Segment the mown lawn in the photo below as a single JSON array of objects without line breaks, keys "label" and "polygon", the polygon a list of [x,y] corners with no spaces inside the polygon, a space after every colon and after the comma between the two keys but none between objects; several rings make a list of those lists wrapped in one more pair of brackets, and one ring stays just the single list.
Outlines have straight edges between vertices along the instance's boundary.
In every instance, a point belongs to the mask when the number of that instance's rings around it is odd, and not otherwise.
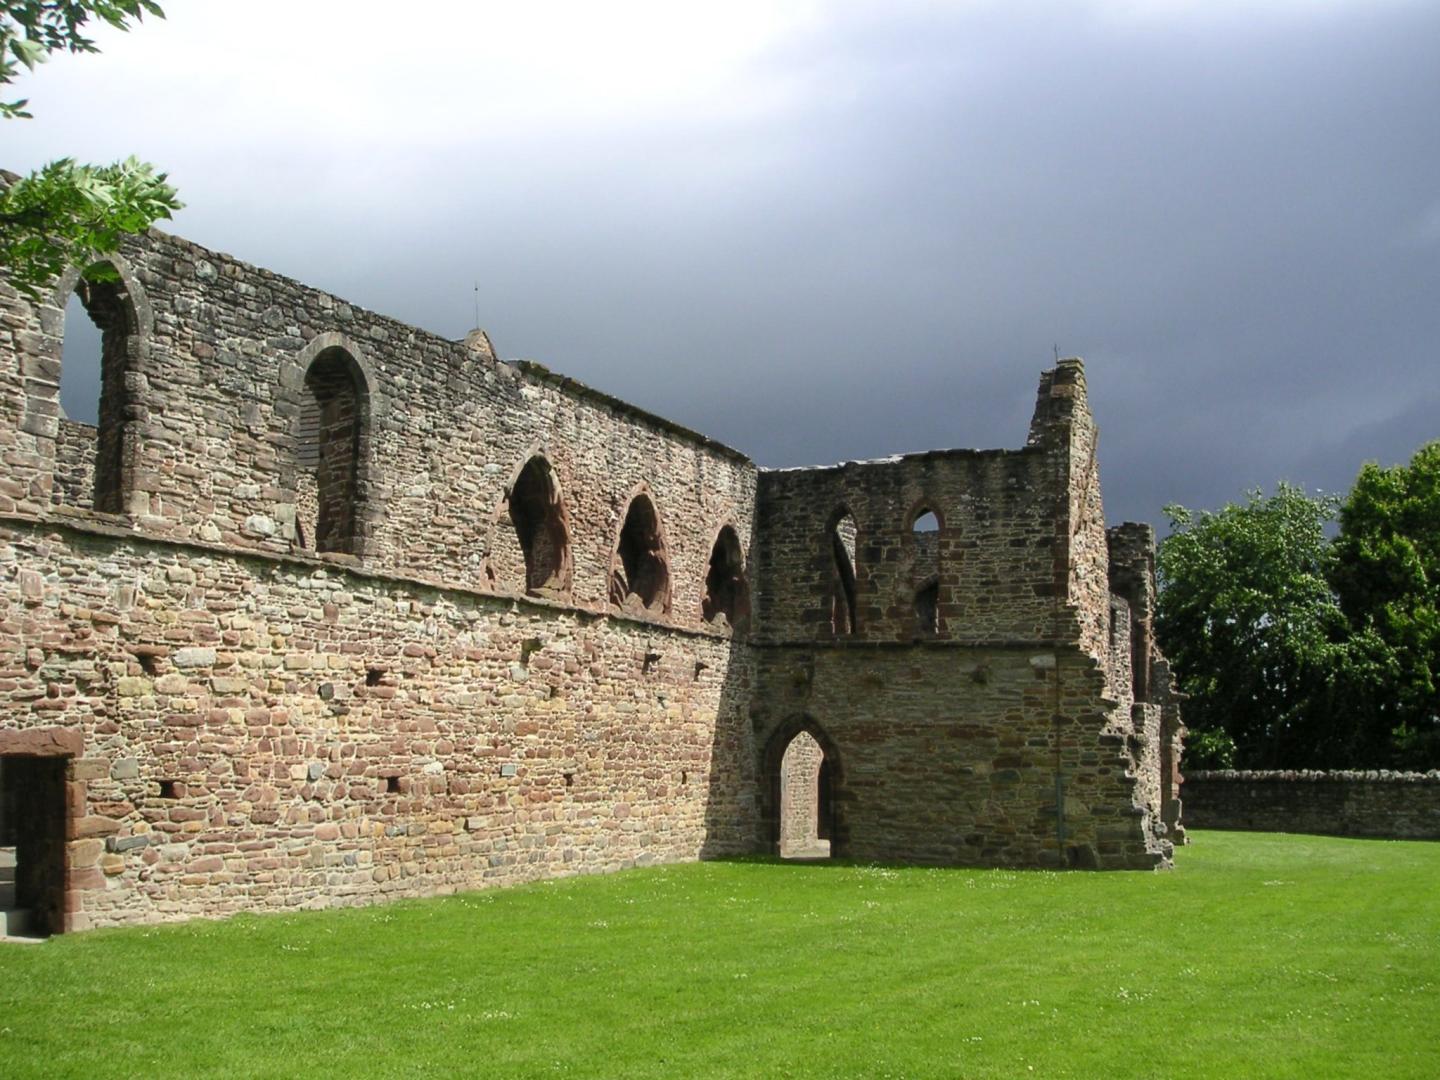
[{"label": "mown lawn", "polygon": [[1416,1077],[1440,1077],[1440,845],[1213,832],[1196,834],[1171,874],[1014,872],[732,862],[676,866],[381,907],[75,935],[38,946],[0,946],[0,1077],[563,1075],[575,1076]]}]

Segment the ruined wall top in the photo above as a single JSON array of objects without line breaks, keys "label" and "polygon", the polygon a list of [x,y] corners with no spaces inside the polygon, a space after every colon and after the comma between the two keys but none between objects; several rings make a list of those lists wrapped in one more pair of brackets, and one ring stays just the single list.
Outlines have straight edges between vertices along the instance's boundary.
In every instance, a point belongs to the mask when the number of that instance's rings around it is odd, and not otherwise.
[{"label": "ruined wall top", "polygon": [[[530,362],[503,363],[483,330],[451,342],[182,239],[154,231],[128,241],[113,260],[123,280],[116,287],[78,285],[90,313],[106,330],[99,436],[60,415],[58,396],[66,301],[78,280],[68,274],[50,304],[31,305],[0,285],[0,446],[11,465],[0,511],[94,518],[176,540],[362,565],[369,569],[696,631],[726,634],[755,607],[754,632],[767,641],[1078,641],[1093,657],[1105,656],[1110,606],[1106,539],[1083,364],[1070,358],[1043,373],[1025,447],[1013,450],[942,450],[824,468],[763,470],[732,448]],[[715,619],[717,589],[734,609]]]},{"label": "ruined wall top", "polygon": [[[974,644],[1076,642],[1097,659],[1105,656],[1109,605],[1104,527],[1095,457],[1095,426],[1088,407],[1082,362],[1071,358],[1042,374],[1027,445],[1017,450],[945,450],[811,469],[761,470],[759,489],[758,531],[762,570],[759,592],[759,625],[768,640],[846,644],[923,641]],[[920,518],[932,514],[935,532],[916,531]],[[837,524],[847,533],[837,548]]]},{"label": "ruined wall top", "polygon": [[[363,564],[371,570],[441,580],[457,587],[537,599],[700,631],[727,632],[702,618],[709,558],[718,532],[731,527],[749,559],[757,468],[739,452],[533,365],[501,363],[483,332],[456,343],[372,313],[329,294],[155,230],[127,241],[114,260],[123,282],[86,298],[93,318],[113,310],[119,331],[106,333],[100,436],[78,462],[74,426],[62,423],[58,398],[66,303],[76,276],[61,281],[53,303],[33,306],[0,284],[0,445],[10,461],[0,511],[80,517],[107,509],[147,534],[213,545]],[[528,462],[538,456],[544,497],[531,499],[535,544],[568,545],[564,563],[540,588],[527,588],[527,567],[510,502]],[[637,567],[621,557],[621,536],[632,504],[644,506],[649,527],[632,543],[651,578],[664,579],[649,604],[619,603],[616,582]],[[96,477],[95,486],[74,481],[77,471]],[[109,470],[113,492],[99,485]]]}]

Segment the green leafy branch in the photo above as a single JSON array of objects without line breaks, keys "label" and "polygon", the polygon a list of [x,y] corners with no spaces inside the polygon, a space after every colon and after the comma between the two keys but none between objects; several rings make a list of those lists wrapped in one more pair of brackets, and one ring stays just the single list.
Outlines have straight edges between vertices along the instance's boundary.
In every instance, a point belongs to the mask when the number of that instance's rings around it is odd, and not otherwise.
[{"label": "green leafy branch", "polygon": [[[96,264],[95,257],[116,251],[124,235],[142,232],[158,219],[167,219],[183,205],[164,173],[132,157],[122,162],[104,166],[80,164],[71,159],[58,160],[23,178],[0,173],[0,263],[10,284],[31,300],[39,300],[48,284],[69,266],[90,266],[85,275],[95,281],[114,271],[107,262]],[[92,18],[124,32],[147,14],[164,19],[163,9],[152,0],[3,0],[0,4],[0,85],[6,85],[56,52],[95,53],[99,49],[84,31]],[[0,119],[30,119],[27,98],[0,102]]]},{"label": "green leafy branch", "polygon": [[[154,167],[133,157],[109,166],[80,165],[68,158],[53,162],[29,176],[18,179],[0,193],[0,265],[5,265],[11,284],[33,301],[40,299],[45,286],[69,266],[93,264],[96,256],[116,251],[124,234],[141,232],[157,219],[167,218],[181,206],[164,173],[157,172]],[[94,280],[106,271],[92,267],[86,276]]]},{"label": "green leafy branch", "polygon": [[[162,8],[151,0],[22,0],[18,2],[5,1],[0,7],[0,84],[9,84],[19,74],[20,66],[31,71],[53,52],[94,53],[99,49],[82,31],[93,16],[118,30],[128,31],[131,19],[139,23],[147,13],[164,19]],[[28,103],[25,98],[13,101],[0,101],[0,118],[31,118],[24,108]]]}]

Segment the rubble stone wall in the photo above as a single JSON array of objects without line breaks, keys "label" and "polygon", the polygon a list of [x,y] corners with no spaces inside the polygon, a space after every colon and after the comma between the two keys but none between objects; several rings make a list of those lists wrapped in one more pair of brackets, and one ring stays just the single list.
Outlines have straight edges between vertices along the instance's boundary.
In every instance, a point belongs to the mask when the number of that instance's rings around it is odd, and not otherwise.
[{"label": "rubble stone wall", "polygon": [[[1168,865],[1179,809],[1163,773],[1179,759],[1173,696],[1136,691],[1135,658],[1159,654],[1124,647],[1143,605],[1146,537],[1106,538],[1083,367],[1066,360],[1044,374],[1026,446],[1016,451],[943,450],[819,469],[764,471],[732,449],[528,362],[500,362],[483,331],[450,342],[219,253],[152,231],[114,256],[119,285],[61,280],[49,304],[32,305],[0,284],[0,754],[62,760],[65,928],[366,901],[778,846],[783,749],[803,730],[826,760],[825,829],[835,855],[940,863],[1141,868]],[[58,400],[66,299],[77,289],[103,335],[99,428],[67,421]],[[936,515],[938,532],[913,530],[923,512]]]},{"label": "rubble stone wall", "polygon": [[[371,569],[418,575],[476,591],[513,595],[525,593],[524,568],[489,556],[510,542],[509,489],[530,457],[543,454],[554,471],[567,518],[573,561],[573,604],[604,611],[618,534],[632,496],[644,490],[657,508],[673,588],[669,612],[651,617],[671,626],[699,627],[709,547],[723,523],[733,524],[749,553],[757,468],[740,453],[531,364],[505,364],[472,344],[449,341],[345,303],[336,297],[156,231],[129,243],[115,261],[125,283],[121,302],[129,321],[121,487],[123,506],[147,533],[281,554],[313,548],[315,537],[297,537],[295,522],[307,497],[304,431],[309,399],[306,372],[329,351],[342,350],[360,372],[361,418],[354,553]],[[16,358],[0,375],[0,453],[8,456],[0,511],[39,512],[88,485],[54,480],[75,474],[74,426],[60,417],[58,395],[68,279],[49,305],[0,304],[0,350]]]},{"label": "rubble stone wall", "polygon": [[[762,564],[758,602],[759,639],[767,642],[834,641],[831,625],[832,553],[827,531],[840,511],[848,509],[856,524],[854,563],[858,627],[846,639],[870,642],[916,640],[915,592],[933,579],[938,579],[938,638],[970,642],[1053,638],[1057,628],[1057,583],[1054,548],[1056,499],[1053,462],[1040,450],[1014,451],[940,451],[875,462],[854,462],[827,468],[766,471],[760,474],[758,523]],[[916,534],[910,530],[912,511],[923,504],[941,521],[938,533]]]},{"label": "rubble stone wall", "polygon": [[260,909],[326,906],[749,850],[754,831],[747,715],[753,675],[747,647],[711,634],[658,633],[642,622],[367,575],[310,560],[252,555],[13,522],[0,529],[0,682],[6,725],[60,727],[79,736],[73,751],[68,900],[73,928]]},{"label": "rubble stone wall", "polygon": [[90,509],[93,505],[94,473],[96,454],[96,426],[62,417],[59,422],[56,442],[53,499],[56,504]]},{"label": "rubble stone wall", "polygon": [[[1085,381],[1078,364],[1065,362],[1043,376],[1028,445],[1020,451],[938,451],[818,469],[763,471],[759,483],[759,669],[756,707],[758,770],[771,768],[773,741],[789,737],[801,717],[833,740],[837,762],[837,824],[831,850],[851,857],[985,865],[1148,867],[1167,864],[1171,851],[1160,779],[1160,709],[1133,706],[1128,609],[1117,613],[1122,644],[1114,646],[1109,560]],[[845,513],[854,517],[855,629],[837,633],[831,618],[836,581],[829,532]],[[917,627],[914,595],[926,582],[938,582],[936,627],[928,632]],[[761,805],[761,845],[778,830],[774,807]],[[918,534],[911,529],[918,512],[934,512],[939,532]]]},{"label": "rubble stone wall", "polygon": [[[1022,647],[964,648],[936,645],[761,649],[757,679],[761,691],[755,709],[760,770],[770,758],[765,749],[778,740],[786,743],[799,718],[823,731],[833,747],[836,816],[832,853],[855,858],[942,864],[1150,869],[1166,863],[1170,851],[1155,829],[1160,807],[1144,804],[1139,744],[1113,728],[1103,695],[1104,676],[1093,660],[1075,651]],[[762,805],[761,829],[776,830],[771,807]],[[1063,791],[1063,822],[1056,820],[1056,790]]]},{"label": "rubble stone wall", "polygon": [[1183,788],[1186,828],[1247,830],[1398,839],[1440,839],[1440,772],[1402,773],[1379,771],[1224,771],[1196,771],[1185,774]]}]

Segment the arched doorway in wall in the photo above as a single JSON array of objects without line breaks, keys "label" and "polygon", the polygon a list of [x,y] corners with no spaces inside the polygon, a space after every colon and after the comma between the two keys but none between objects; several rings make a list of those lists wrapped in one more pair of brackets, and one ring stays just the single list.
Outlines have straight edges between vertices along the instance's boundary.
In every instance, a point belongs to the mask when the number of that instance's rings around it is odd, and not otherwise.
[{"label": "arched doorway in wall", "polygon": [[841,812],[842,767],[833,742],[818,724],[807,717],[797,717],[779,728],[767,744],[762,769],[764,780],[762,815],[770,852],[784,858],[820,859],[846,855],[846,833]]}]

